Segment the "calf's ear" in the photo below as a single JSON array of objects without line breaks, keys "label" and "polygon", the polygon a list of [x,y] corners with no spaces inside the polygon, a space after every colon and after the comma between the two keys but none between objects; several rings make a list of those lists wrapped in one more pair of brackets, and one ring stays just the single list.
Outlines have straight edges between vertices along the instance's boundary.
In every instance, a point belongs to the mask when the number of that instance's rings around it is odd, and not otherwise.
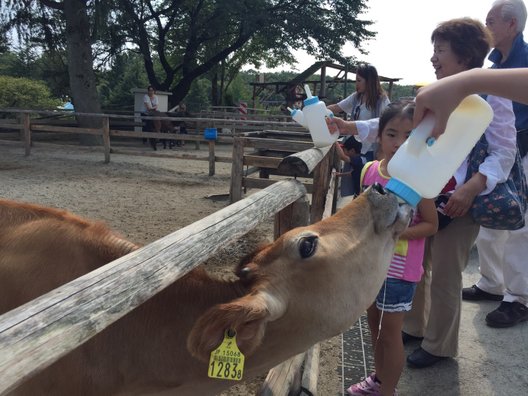
[{"label": "calf's ear", "polygon": [[203,361],[208,362],[212,351],[216,349],[222,341],[226,330],[232,329],[236,331],[236,339],[239,350],[247,357],[252,354],[262,341],[265,332],[265,328],[270,316],[265,300],[256,294],[245,296],[230,303],[216,305],[205,312],[195,323],[187,339],[187,345],[188,349],[193,356]]}]

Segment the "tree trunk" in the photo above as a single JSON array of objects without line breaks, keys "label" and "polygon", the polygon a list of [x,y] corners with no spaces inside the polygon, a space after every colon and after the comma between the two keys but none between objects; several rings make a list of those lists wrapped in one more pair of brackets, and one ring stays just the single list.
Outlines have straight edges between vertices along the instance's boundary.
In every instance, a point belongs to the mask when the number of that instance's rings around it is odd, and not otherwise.
[{"label": "tree trunk", "polygon": [[[93,70],[93,59],[91,47],[90,27],[86,4],[86,0],[67,0],[63,2],[64,6],[64,14],[66,22],[67,49],[68,51],[68,66],[70,86],[73,98],[73,103],[76,111],[83,113],[101,113],[101,108],[99,98],[96,87],[96,81],[95,74]],[[101,128],[102,122],[102,118],[90,117],[84,117],[78,116],[77,119],[79,126],[89,128]],[[90,135],[80,135],[79,140],[82,145],[93,145],[102,144],[102,137]]]},{"label": "tree trunk", "polygon": [[213,73],[211,81],[211,93],[212,105],[214,106],[218,106],[219,104],[219,97],[218,92],[219,94],[218,83],[218,74],[217,69],[216,67]]}]

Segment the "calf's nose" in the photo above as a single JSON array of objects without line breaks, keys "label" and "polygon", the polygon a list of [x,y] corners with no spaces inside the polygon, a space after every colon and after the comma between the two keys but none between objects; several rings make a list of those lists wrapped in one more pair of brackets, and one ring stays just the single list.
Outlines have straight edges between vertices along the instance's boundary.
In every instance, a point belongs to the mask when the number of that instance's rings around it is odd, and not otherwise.
[{"label": "calf's nose", "polygon": [[377,183],[376,182],[373,186],[373,189],[377,192],[383,195],[385,195],[387,191],[385,189],[381,184]]}]

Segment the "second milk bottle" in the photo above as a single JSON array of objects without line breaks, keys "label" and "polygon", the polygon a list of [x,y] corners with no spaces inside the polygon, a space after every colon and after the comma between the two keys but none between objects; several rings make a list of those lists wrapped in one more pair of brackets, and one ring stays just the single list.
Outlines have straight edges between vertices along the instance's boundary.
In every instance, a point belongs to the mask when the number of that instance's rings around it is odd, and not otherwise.
[{"label": "second milk bottle", "polygon": [[429,112],[419,125],[414,129],[409,137],[396,152],[388,164],[388,171],[391,176],[386,188],[411,205],[416,206],[421,198],[435,198],[449,180],[484,132],[493,118],[493,111],[487,102],[478,95],[470,95],[464,99],[452,113],[448,120],[445,131],[433,144],[428,144],[428,139],[434,125],[434,116]]}]

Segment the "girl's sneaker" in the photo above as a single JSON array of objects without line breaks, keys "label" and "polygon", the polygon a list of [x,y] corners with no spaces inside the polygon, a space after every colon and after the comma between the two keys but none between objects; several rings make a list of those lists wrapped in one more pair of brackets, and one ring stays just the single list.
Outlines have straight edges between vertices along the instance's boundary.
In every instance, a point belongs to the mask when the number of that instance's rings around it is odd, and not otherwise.
[{"label": "girl's sneaker", "polygon": [[354,396],[373,395],[371,396],[381,395],[380,383],[375,380],[375,372],[370,375],[362,381],[358,383],[351,385],[347,390],[348,395]]}]

